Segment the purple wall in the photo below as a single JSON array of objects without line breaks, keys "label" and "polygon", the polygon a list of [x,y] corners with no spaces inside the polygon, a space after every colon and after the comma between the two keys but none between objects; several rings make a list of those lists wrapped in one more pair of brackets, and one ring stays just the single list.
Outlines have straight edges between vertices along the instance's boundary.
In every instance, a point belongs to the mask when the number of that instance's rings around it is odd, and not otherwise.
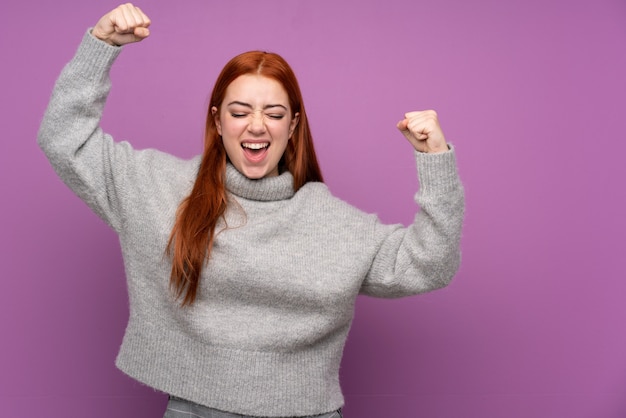
[{"label": "purple wall", "polygon": [[[335,194],[389,222],[411,222],[415,207],[411,198],[417,186],[410,147],[394,127],[406,110],[437,108],[447,138],[457,146],[460,168],[467,192],[467,220],[463,238],[464,264],[450,288],[419,297],[392,301],[360,298],[341,371],[349,418],[409,417],[610,418],[626,417],[626,269],[624,265],[626,146],[626,5],[623,0],[555,1],[439,0],[181,1],[147,0],[138,4],[153,18],[153,36],[141,45],[128,46],[113,70],[113,90],[102,125],[119,140],[128,139],[137,147],[157,147],[185,157],[199,152],[207,94],[221,66],[234,54],[254,48],[280,52],[299,75],[326,181]],[[55,77],[73,53],[85,29],[117,2],[25,0],[0,4],[1,96],[0,186],[2,191],[0,310],[0,415],[5,417],[66,416],[107,417],[162,417],[165,397],[130,380],[113,366],[128,312],[122,264],[115,235],[60,183],[34,141]]]}]

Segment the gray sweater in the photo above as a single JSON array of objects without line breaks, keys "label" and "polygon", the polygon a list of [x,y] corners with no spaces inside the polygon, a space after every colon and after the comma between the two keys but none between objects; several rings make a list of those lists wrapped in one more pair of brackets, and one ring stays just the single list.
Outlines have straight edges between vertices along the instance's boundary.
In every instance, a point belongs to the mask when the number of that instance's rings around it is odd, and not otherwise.
[{"label": "gray sweater", "polygon": [[185,160],[154,150],[134,150],[127,142],[116,142],[98,126],[110,86],[109,69],[122,49],[110,46],[86,34],[73,59],[64,69],[57,82],[39,132],[38,141],[61,179],[118,233],[123,254],[130,301],[129,323],[115,364],[128,375],[156,389],[207,406],[246,415],[278,417],[312,415],[334,410],[343,405],[338,372],[344,344],[352,321],[355,301],[358,294],[392,298],[430,291],[448,284],[461,262],[459,245],[464,207],[463,189],[457,174],[454,149],[442,154],[416,154],[420,188],[415,199],[420,208],[411,226],[384,225],[373,215],[365,214],[331,195],[324,184],[311,181],[294,194],[292,174],[251,181],[231,166],[227,166],[227,186],[231,203],[224,218],[228,228],[217,236],[211,258],[203,272],[198,297],[192,308],[181,308],[169,289],[170,262],[164,252],[179,203],[189,193],[199,166],[199,157]]}]

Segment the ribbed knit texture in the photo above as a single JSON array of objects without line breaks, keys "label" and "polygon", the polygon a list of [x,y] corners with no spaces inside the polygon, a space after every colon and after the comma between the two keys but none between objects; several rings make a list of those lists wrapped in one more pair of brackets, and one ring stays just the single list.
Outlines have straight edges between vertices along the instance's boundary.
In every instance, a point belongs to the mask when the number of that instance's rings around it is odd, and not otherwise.
[{"label": "ribbed knit texture", "polygon": [[294,194],[292,174],[252,181],[228,164],[226,175],[230,204],[202,278],[196,304],[182,309],[169,290],[170,262],[164,252],[179,203],[192,189],[200,159],[183,160],[154,150],[136,151],[126,142],[115,142],[99,128],[99,121],[109,89],[109,70],[120,49],[105,44],[86,34],[73,60],[65,68],[57,82],[39,133],[39,143],[62,180],[118,233],[124,258],[130,302],[130,318],[116,364],[127,374],[156,389],[211,407],[240,414],[269,417],[303,416],[325,413],[343,406],[338,374],[344,343],[352,321],[355,301],[358,293],[381,297],[401,297],[445,287],[457,270],[460,259],[459,243],[463,216],[463,190],[457,174],[454,151],[432,155],[415,153],[421,187],[415,198],[421,208],[411,226],[382,225],[374,215],[365,214],[332,196],[323,183],[308,183]]}]

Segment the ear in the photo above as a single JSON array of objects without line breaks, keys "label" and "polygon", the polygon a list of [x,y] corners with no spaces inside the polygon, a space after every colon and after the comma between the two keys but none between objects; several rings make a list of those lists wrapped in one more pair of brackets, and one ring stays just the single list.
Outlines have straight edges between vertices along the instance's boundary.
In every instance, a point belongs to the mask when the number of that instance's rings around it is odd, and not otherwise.
[{"label": "ear", "polygon": [[219,114],[218,109],[215,105],[211,109],[211,113],[214,119],[216,126],[217,131],[220,136],[222,135],[222,130],[220,118]]},{"label": "ear", "polygon": [[292,136],[296,128],[299,121],[300,115],[297,111],[292,119],[290,123],[289,132],[289,138],[291,139]]}]

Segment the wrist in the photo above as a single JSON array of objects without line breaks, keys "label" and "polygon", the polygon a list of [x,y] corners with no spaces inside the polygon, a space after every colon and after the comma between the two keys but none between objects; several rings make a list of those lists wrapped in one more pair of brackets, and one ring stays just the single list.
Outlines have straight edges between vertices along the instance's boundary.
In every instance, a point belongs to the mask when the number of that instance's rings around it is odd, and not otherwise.
[{"label": "wrist", "polygon": [[446,152],[450,150],[450,147],[446,144],[445,143],[441,146],[435,147],[436,148],[431,148],[426,151],[427,153],[431,153],[433,154]]}]

